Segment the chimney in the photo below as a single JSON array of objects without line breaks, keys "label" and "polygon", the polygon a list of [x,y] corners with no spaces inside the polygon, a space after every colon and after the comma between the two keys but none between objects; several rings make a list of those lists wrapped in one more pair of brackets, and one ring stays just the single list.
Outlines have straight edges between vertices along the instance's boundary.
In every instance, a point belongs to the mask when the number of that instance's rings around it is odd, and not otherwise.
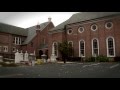
[{"label": "chimney", "polygon": [[49,17],[48,20],[48,22],[51,22],[51,17]]},{"label": "chimney", "polygon": [[40,25],[38,21],[38,24],[36,26],[36,33],[39,33],[40,31]]},{"label": "chimney", "polygon": [[40,30],[40,25],[38,21],[38,24],[36,26],[36,30]]}]

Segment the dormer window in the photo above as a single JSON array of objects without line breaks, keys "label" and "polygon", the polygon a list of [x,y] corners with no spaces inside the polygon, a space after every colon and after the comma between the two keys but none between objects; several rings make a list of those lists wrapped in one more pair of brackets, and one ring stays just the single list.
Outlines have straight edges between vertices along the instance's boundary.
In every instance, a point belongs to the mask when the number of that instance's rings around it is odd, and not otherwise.
[{"label": "dormer window", "polygon": [[72,34],[73,30],[72,32],[72,29],[68,29],[70,30],[67,30],[67,32],[69,35]]},{"label": "dormer window", "polygon": [[79,34],[80,33],[84,32],[84,27],[79,27],[78,30]]},{"label": "dormer window", "polygon": [[21,37],[14,37],[13,43],[16,45],[21,45]]},{"label": "dormer window", "polygon": [[91,27],[92,32],[93,31],[96,31],[98,28],[99,27],[95,24],[94,23]]},{"label": "dormer window", "polygon": [[113,23],[111,22],[107,22],[105,25],[106,29],[111,29],[113,27]]}]

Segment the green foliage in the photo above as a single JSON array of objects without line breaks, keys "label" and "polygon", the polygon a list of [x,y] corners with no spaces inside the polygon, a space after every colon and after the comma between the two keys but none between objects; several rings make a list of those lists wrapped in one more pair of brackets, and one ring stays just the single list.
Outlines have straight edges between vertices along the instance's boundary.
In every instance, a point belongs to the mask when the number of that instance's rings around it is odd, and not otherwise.
[{"label": "green foliage", "polygon": [[101,55],[101,56],[96,57],[96,60],[100,62],[108,62],[109,60],[109,58],[105,56]]},{"label": "green foliage", "polygon": [[95,62],[95,58],[93,57],[89,57],[88,59],[87,57],[85,61],[88,62]]},{"label": "green foliage", "polygon": [[103,62],[109,62],[109,58],[105,56],[101,55],[99,57],[98,55],[95,59],[95,57],[92,57],[86,58],[87,63],[88,62],[96,62],[94,61]]},{"label": "green foliage", "polygon": [[68,56],[73,54],[72,51],[73,53],[73,48],[67,43],[69,42],[64,41],[66,42],[58,43],[58,49],[62,56],[64,57],[68,57]]},{"label": "green foliage", "polygon": [[36,65],[40,65],[44,63],[42,59],[37,59],[36,64]]}]

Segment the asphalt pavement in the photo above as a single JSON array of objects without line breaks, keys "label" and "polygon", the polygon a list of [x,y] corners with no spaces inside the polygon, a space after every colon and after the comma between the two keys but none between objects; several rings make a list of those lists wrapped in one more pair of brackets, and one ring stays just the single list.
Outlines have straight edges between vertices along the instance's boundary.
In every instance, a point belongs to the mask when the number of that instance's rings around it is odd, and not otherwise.
[{"label": "asphalt pavement", "polygon": [[61,62],[57,63],[50,63],[39,65],[31,66],[27,66],[11,67],[0,67],[0,78],[120,78],[120,63],[118,62],[92,62],[88,63],[68,62],[65,64]]}]

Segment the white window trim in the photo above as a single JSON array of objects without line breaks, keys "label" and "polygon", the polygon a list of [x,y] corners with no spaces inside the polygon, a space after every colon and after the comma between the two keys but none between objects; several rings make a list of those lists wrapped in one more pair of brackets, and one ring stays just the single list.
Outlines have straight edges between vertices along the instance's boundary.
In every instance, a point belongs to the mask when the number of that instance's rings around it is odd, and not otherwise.
[{"label": "white window trim", "polygon": [[[78,28],[78,32],[81,33],[83,33],[85,29],[83,29],[85,28],[81,26]],[[80,30],[81,27],[83,30],[82,32]]]},{"label": "white window trim", "polygon": [[81,51],[80,48],[80,42],[83,41],[84,43],[84,56],[82,56],[83,57],[85,57],[85,41],[83,39],[79,41],[79,58],[80,56],[81,58],[81,52],[80,51]]},{"label": "white window trim", "polygon": [[99,55],[99,42],[98,38],[93,38],[91,42],[92,46],[92,55],[94,58],[93,47],[93,40],[97,39],[95,40],[97,40],[98,48],[98,57]]},{"label": "white window trim", "polygon": [[[57,53],[56,57],[58,57],[58,43],[57,43],[58,42],[53,42],[53,46],[54,48],[54,44],[56,43],[57,44]],[[55,48],[52,49],[54,50],[54,55],[55,53]]]},{"label": "white window trim", "polygon": [[[74,32],[73,31],[72,29],[68,29],[67,32],[68,35],[70,35]],[[73,32],[69,33],[69,31],[70,30]]]},{"label": "white window trim", "polygon": [[[94,25],[91,25],[91,30],[94,31],[99,30],[98,29],[98,25],[96,24],[92,24]],[[96,27],[96,29],[94,30],[92,27],[95,25]]]},{"label": "white window trim", "polygon": [[[115,42],[114,37],[110,36],[106,38],[106,42],[107,50],[107,57],[115,57],[116,56],[115,49]],[[108,39],[111,38],[113,39],[113,45],[114,55],[110,56],[112,55],[109,55],[108,48]]]},{"label": "white window trim", "polygon": [[3,52],[8,52],[8,46],[4,46],[2,47],[6,49],[4,50],[3,48]]},{"label": "white window trim", "polygon": [[[105,28],[108,29],[114,28],[113,27],[113,22],[107,22],[105,24]],[[111,23],[112,26],[111,27],[107,27],[107,24],[110,23]]]},{"label": "white window trim", "polygon": [[21,37],[15,37],[15,45],[21,45]]},{"label": "white window trim", "polygon": [[69,41],[68,40],[68,44],[71,42],[72,44],[72,48],[73,46],[73,41]]},{"label": "white window trim", "polygon": [[15,38],[15,46],[16,44],[16,36]]}]

